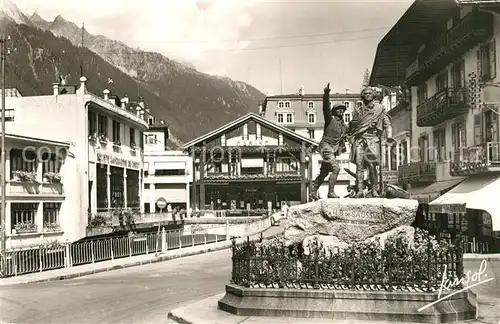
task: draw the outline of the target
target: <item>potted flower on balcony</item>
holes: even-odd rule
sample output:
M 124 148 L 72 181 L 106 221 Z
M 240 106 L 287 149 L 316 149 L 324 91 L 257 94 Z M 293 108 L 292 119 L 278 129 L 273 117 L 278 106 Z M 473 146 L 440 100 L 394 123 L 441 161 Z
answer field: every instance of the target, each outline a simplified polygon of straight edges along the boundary
M 97 139 L 97 137 L 96 133 L 92 133 L 94 134 L 89 135 L 89 137 L 88 137 L 90 141 L 94 141 L 94 143 Z
M 48 222 L 44 222 L 44 231 L 51 232 L 61 231 L 60 230 L 61 228 L 59 224 L 55 222 L 54 223 Z
M 120 147 L 121 146 L 121 142 L 120 141 L 116 141 L 112 144 L 116 147 Z
M 13 172 L 14 178 L 16 180 L 24 182 L 36 182 L 36 172 L 25 171 L 21 170 L 17 170 Z
M 14 234 L 31 233 L 36 232 L 37 230 L 36 224 L 28 222 L 19 222 L 21 223 L 16 223 L 14 227 Z
M 135 142 L 131 142 L 131 146 L 130 144 L 131 149 L 135 149 L 134 150 L 137 148 L 137 144 Z
M 61 176 L 59 173 L 51 172 L 46 172 L 45 174 L 44 172 L 43 178 L 47 180 L 50 183 L 60 183 L 61 181 Z
M 107 136 L 104 134 L 100 134 L 99 137 L 99 142 L 103 144 L 106 144 L 108 141 Z

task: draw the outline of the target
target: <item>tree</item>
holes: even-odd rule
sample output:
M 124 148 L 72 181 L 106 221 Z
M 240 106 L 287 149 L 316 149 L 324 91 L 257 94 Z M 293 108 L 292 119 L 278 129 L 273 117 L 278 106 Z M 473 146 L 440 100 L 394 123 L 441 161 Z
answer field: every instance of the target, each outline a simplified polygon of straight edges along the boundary
M 367 69 L 365 69 L 363 77 L 362 89 L 368 86 L 369 84 L 370 75 L 370 71 L 367 67 Z

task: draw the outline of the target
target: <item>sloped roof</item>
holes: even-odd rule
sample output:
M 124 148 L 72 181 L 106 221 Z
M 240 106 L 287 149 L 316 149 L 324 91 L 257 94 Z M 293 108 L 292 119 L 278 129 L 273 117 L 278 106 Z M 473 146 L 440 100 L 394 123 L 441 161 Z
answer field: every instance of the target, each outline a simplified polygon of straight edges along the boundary
M 391 86 L 404 84 L 406 76 L 406 69 L 416 58 L 417 52 L 420 46 L 436 35 L 435 27 L 440 24 L 443 24 L 453 11 L 458 9 L 459 6 L 456 0 L 416 0 L 378 44 L 375 58 L 370 77 L 370 85 L 375 86 L 379 84 Z
M 212 138 L 240 124 L 242 124 L 250 120 L 253 120 L 265 126 L 287 135 L 298 140 L 307 142 L 309 144 L 317 146 L 318 144 L 317 142 L 307 137 L 305 137 L 297 133 L 279 125 L 269 121 L 267 119 L 263 118 L 257 114 L 252 112 L 237 119 L 219 128 L 197 138 L 189 142 L 184 145 L 184 149 L 186 149 L 210 138 Z

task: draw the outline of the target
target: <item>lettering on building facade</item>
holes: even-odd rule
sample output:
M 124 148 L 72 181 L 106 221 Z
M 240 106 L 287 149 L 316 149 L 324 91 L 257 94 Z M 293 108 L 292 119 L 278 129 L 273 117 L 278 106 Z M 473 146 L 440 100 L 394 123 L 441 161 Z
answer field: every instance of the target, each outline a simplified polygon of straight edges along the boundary
M 109 164 L 115 166 L 127 168 L 132 169 L 140 169 L 140 162 L 130 160 L 123 158 L 116 157 L 101 153 L 97 153 L 97 161 L 98 163 Z

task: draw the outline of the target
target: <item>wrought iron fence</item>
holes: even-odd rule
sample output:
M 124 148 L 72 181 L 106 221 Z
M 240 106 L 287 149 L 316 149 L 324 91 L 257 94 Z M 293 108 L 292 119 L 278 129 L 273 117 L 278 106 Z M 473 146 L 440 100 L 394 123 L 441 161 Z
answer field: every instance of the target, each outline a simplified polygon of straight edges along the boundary
M 429 242 L 415 249 L 410 249 L 404 244 L 386 245 L 384 249 L 378 249 L 368 246 L 359 246 L 345 249 L 326 250 L 322 248 L 312 248 L 310 255 L 305 255 L 301 249 L 296 247 L 287 247 L 282 244 L 267 246 L 249 241 L 241 245 L 236 245 L 233 240 L 232 254 L 232 283 L 246 287 L 271 288 L 314 289 L 410 291 L 430 292 L 438 290 L 441 286 L 443 275 L 452 282 L 463 276 L 463 268 L 462 243 L 457 241 L 454 245 L 442 241 L 437 248 L 435 243 Z
M 200 233 L 192 232 L 186 235 L 182 230 L 167 231 L 163 230 L 159 233 L 151 233 L 130 235 L 71 243 L 53 243 L 49 245 L 39 246 L 10 250 L 6 252 L 6 271 L 5 276 L 13 276 L 87 264 L 152 253 L 163 252 L 170 250 L 217 242 L 226 240 L 226 234 L 212 234 L 205 232 Z

